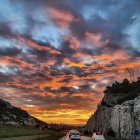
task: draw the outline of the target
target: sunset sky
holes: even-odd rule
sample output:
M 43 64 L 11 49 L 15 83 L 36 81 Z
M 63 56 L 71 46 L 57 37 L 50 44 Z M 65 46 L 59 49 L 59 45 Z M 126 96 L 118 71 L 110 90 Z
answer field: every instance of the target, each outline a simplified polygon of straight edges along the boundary
M 48 122 L 72 124 L 85 124 L 85 123 L 89 117 L 96 109 L 97 104 L 101 101 L 105 87 L 117 80 L 121 81 L 123 79 L 130 76 L 125 71 L 126 68 L 130 68 L 137 67 L 136 74 L 137 76 L 139 73 L 140 47 L 140 0 L 0 0 L 0 98 L 10 102 L 11 103 L 16 106 L 26 110 L 32 115 L 44 121 Z

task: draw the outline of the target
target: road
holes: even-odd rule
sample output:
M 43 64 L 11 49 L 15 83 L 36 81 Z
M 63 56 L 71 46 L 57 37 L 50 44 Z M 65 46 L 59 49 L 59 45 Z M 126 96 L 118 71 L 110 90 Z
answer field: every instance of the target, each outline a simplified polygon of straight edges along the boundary
M 81 140 L 92 140 L 92 138 L 90 137 L 83 136 L 82 135 Z M 58 140 L 68 140 L 66 135 L 65 137 L 64 137 Z

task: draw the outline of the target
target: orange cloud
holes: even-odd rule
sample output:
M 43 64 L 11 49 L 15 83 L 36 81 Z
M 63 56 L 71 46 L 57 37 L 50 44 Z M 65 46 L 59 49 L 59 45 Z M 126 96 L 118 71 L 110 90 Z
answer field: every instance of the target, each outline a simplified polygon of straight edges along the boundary
M 26 40 L 26 43 L 31 47 L 41 51 L 47 51 L 52 54 L 60 54 L 60 52 L 51 48 L 47 46 L 43 46 L 36 43 L 30 40 Z
M 6 56 L 4 58 L 3 56 L 0 60 L 0 65 L 6 65 L 10 64 L 9 58 L 11 57 Z
M 79 49 L 80 45 L 80 42 L 76 37 L 72 36 L 66 36 L 63 38 L 67 41 L 69 41 L 70 45 L 69 46 L 71 49 L 75 50 Z
M 71 23 L 76 20 L 75 19 L 75 18 L 71 13 L 67 11 L 63 11 L 53 8 L 48 8 L 47 11 L 49 13 L 50 19 L 51 17 L 54 21 L 55 19 L 55 21 L 58 25 L 59 26 L 63 28 L 68 28 L 70 24 Z
M 92 44 L 94 47 L 96 45 L 98 47 L 102 47 L 106 45 L 109 41 L 109 39 L 103 40 L 102 38 L 102 34 L 100 33 L 93 33 L 87 32 L 85 33 L 86 39 L 86 40 Z
M 64 58 L 64 63 L 69 67 L 74 67 L 72 66 L 81 67 L 85 67 L 85 64 L 82 62 L 73 62 L 66 58 L 65 60 Z

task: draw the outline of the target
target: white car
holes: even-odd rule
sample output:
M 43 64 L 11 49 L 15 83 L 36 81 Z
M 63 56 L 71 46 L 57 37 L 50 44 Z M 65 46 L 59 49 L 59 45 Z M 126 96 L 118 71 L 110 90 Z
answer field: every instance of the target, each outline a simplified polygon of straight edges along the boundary
M 92 136 L 92 140 L 105 140 L 105 139 L 102 132 L 94 132 Z
M 69 131 L 68 135 L 67 140 L 81 140 L 81 134 L 76 130 L 72 130 L 70 131 Z

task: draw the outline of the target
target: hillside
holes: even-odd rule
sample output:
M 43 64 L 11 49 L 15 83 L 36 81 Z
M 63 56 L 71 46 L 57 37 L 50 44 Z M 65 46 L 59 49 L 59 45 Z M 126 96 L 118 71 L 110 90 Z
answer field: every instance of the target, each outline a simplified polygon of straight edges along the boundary
M 0 99 L 0 124 L 7 124 L 19 126 L 32 126 L 38 128 L 42 128 L 42 129 L 47 127 L 48 126 L 47 123 L 44 122 L 39 120 L 34 117 L 33 117 L 25 111 L 19 108 L 12 106 L 10 103 Z
M 113 137 L 124 138 L 130 139 L 134 137 L 133 136 L 131 133 L 133 129 L 135 129 L 140 128 L 140 81 L 133 82 L 131 83 L 126 79 L 121 83 L 115 82 L 112 86 L 108 86 L 104 92 L 105 93 L 104 98 L 103 98 L 101 103 L 98 106 L 96 111 L 89 119 L 84 129 L 86 132 L 101 131 L 105 133 L 105 135 Z

